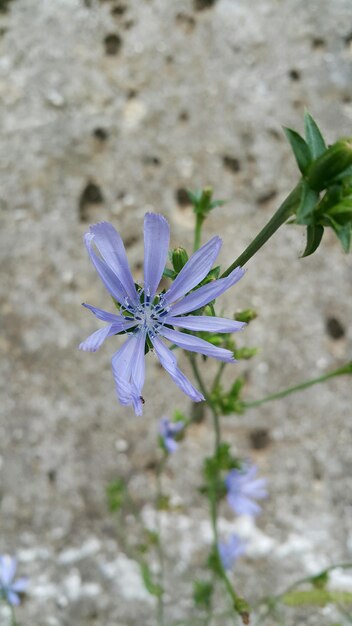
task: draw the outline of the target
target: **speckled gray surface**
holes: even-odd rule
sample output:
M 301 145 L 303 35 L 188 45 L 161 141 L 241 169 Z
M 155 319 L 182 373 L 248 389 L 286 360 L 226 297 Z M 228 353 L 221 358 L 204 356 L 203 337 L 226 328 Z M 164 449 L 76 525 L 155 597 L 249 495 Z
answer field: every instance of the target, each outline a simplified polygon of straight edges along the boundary
M 201 11 L 201 2 L 161 0 L 14 0 L 0 3 L 1 186 L 1 297 L 0 536 L 0 551 L 19 554 L 21 571 L 31 578 L 31 593 L 18 614 L 22 626 L 103 626 L 154 625 L 154 608 L 140 581 L 138 571 L 118 543 L 113 519 L 106 512 L 104 485 L 117 476 L 129 477 L 147 526 L 155 524 L 149 503 L 153 497 L 156 421 L 173 406 L 188 412 L 189 403 L 159 369 L 154 358 L 149 355 L 144 418 L 137 418 L 117 404 L 109 365 L 115 342 L 111 339 L 97 354 L 79 353 L 76 345 L 97 327 L 96 320 L 80 307 L 82 301 L 109 307 L 108 297 L 88 261 L 81 239 L 90 221 L 110 219 L 124 236 L 136 277 L 141 275 L 143 213 L 147 210 L 160 211 L 170 220 L 173 244 L 192 245 L 192 215 L 181 203 L 179 190 L 211 184 L 228 202 L 207 222 L 204 237 L 219 234 L 224 238 L 220 261 L 226 265 L 241 252 L 295 182 L 298 174 L 279 125 L 301 128 L 304 106 L 317 118 L 329 140 L 351 133 L 352 103 L 351 33 L 352 11 L 351 0 L 260 0 L 219 0 Z M 235 522 L 225 507 L 220 511 L 223 533 L 235 528 L 250 541 L 248 555 L 237 569 L 236 584 L 249 599 L 281 589 L 292 580 L 334 562 L 351 559 L 351 384 L 347 379 L 336 379 L 321 387 L 223 421 L 235 453 L 253 457 L 269 480 L 270 495 L 256 529 L 245 520 Z M 262 347 L 254 361 L 234 366 L 234 374 L 247 373 L 247 396 L 254 398 L 336 367 L 351 358 L 351 258 L 343 255 L 335 238 L 328 234 L 316 255 L 299 261 L 304 244 L 303 230 L 285 226 L 249 265 L 245 279 L 222 298 L 225 313 L 253 306 L 260 314 L 239 341 Z M 211 447 L 210 424 L 195 425 L 172 462 L 166 480 L 176 508 L 161 518 L 168 551 L 169 598 L 168 621 L 189 616 L 189 593 L 193 567 L 200 567 L 210 538 L 204 503 L 197 492 L 202 454 Z M 286 615 L 286 625 L 331 625 L 338 618 L 328 609 Z M 262 450 L 251 450 L 251 434 L 259 428 L 269 431 L 269 444 Z M 346 333 L 336 340 L 325 331 L 328 317 L 337 317 Z M 335 585 L 351 588 L 352 579 L 336 574 Z M 125 523 L 134 532 L 134 518 Z

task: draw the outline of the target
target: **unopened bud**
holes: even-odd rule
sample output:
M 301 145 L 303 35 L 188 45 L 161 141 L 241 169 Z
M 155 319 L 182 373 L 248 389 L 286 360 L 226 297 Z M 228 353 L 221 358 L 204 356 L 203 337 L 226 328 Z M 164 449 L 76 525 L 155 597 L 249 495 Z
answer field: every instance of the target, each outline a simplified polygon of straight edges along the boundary
M 338 176 L 343 173 L 346 169 L 352 165 L 352 138 L 347 138 L 338 141 L 327 149 L 322 155 L 312 162 L 307 173 L 307 181 L 310 187 L 317 191 L 321 191 L 329 186 L 334 180 Z
M 248 323 L 253 320 L 256 319 L 257 315 L 256 311 L 252 309 L 247 309 L 245 310 L 239 311 L 235 313 L 234 318 L 237 321 Z
M 181 247 L 175 248 L 172 253 L 172 263 L 175 271 L 178 273 L 180 272 L 187 262 L 189 257 L 187 252 L 184 248 Z

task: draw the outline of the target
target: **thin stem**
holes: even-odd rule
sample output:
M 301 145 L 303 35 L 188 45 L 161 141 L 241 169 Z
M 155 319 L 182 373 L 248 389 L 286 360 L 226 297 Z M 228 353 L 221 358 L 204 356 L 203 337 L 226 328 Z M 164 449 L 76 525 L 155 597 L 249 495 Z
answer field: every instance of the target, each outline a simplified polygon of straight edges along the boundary
M 10 603 L 9 606 L 11 613 L 11 626 L 18 626 L 15 615 L 15 611 L 13 606 Z
M 277 399 L 282 398 L 292 393 L 308 388 L 313 385 L 321 383 L 327 380 L 336 376 L 347 374 L 352 374 L 352 362 L 342 367 L 335 370 L 322 376 L 306 381 L 294 386 L 273 394 L 268 395 L 261 399 L 255 401 L 249 402 L 244 402 L 243 406 L 245 409 L 259 406 L 266 402 L 268 402 Z
M 276 212 L 269 221 L 244 251 L 230 266 L 222 275 L 221 277 L 227 277 L 237 266 L 244 266 L 248 261 L 266 242 L 278 229 L 281 225 L 285 223 L 290 216 L 295 212 L 301 197 L 301 180 L 287 197 Z
M 157 540 L 157 549 L 159 564 L 159 579 L 158 581 L 161 591 L 157 598 L 157 619 L 158 626 L 164 626 L 164 556 L 161 535 L 161 525 L 158 508 L 162 494 L 162 473 L 167 460 L 167 454 L 165 453 L 158 465 L 156 471 L 156 511 L 157 509 L 156 518 Z
M 204 219 L 204 218 L 201 214 L 197 214 L 196 216 L 196 220 L 194 238 L 194 246 L 193 248 L 194 252 L 198 250 L 200 246 L 201 242 L 201 231 Z
M 218 386 L 220 382 L 222 375 L 223 372 L 226 365 L 226 364 L 227 363 L 222 361 L 219 366 L 218 371 L 214 379 L 212 387 L 212 392 L 214 392 Z
M 275 597 L 275 599 L 279 600 L 288 593 L 294 590 L 298 586 L 303 585 L 301 584 L 311 583 L 315 580 L 336 569 L 352 569 L 352 562 L 344 562 L 342 563 L 334 564 L 321 571 L 317 574 L 312 576 L 307 576 L 299 579 L 290 585 L 282 592 Z
M 232 585 L 222 564 L 218 550 L 218 543 L 219 539 L 217 517 L 218 519 L 218 495 L 217 486 L 219 482 L 219 476 L 216 476 L 212 487 L 209 491 L 209 499 L 214 548 L 218 557 L 219 569 L 219 573 L 230 596 L 235 610 L 240 600 Z M 221 440 L 221 432 L 219 414 L 207 391 L 205 384 L 198 368 L 195 354 L 190 353 L 188 355 L 194 375 L 201 391 L 212 413 L 214 432 L 215 436 L 214 443 L 214 458 L 217 454 Z

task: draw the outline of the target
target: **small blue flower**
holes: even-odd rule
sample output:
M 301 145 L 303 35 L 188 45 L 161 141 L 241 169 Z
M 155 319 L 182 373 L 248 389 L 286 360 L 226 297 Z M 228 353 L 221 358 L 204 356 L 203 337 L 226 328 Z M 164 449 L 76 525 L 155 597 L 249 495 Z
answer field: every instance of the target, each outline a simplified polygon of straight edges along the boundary
M 159 423 L 159 433 L 163 441 L 164 446 L 169 453 L 175 452 L 178 447 L 178 445 L 175 438 L 179 432 L 183 429 L 185 425 L 183 421 L 172 422 L 167 418 L 162 418 Z
M 245 553 L 245 546 L 240 539 L 236 534 L 232 534 L 226 542 L 218 542 L 218 550 L 221 561 L 223 566 L 225 570 L 231 570 L 239 556 Z
M 244 515 L 255 516 L 260 513 L 261 508 L 254 500 L 262 499 L 267 497 L 266 484 L 266 479 L 256 479 L 257 469 L 256 465 L 246 465 L 239 470 L 235 469 L 230 471 L 225 480 L 225 484 L 227 489 L 227 499 L 230 506 L 238 515 Z
M 243 276 L 244 272 L 239 266 L 225 278 L 221 278 L 195 289 L 208 274 L 220 250 L 221 238 L 214 237 L 191 256 L 170 287 L 165 293 L 156 294 L 167 261 L 170 235 L 168 222 L 162 215 L 147 213 L 144 220 L 144 287 L 136 287 L 131 273 L 122 239 L 111 224 L 104 222 L 93 225 L 85 236 L 85 242 L 90 258 L 107 290 L 120 305 L 120 315 L 113 314 L 84 303 L 98 319 L 108 323 L 105 327 L 96 331 L 80 344 L 80 349 L 95 352 L 109 336 L 124 332 L 127 338 L 124 344 L 113 356 L 112 367 L 118 399 L 122 405 L 133 405 L 136 414 L 141 416 L 143 401 L 142 392 L 145 376 L 145 346 L 148 339 L 161 364 L 181 390 L 195 402 L 204 400 L 203 396 L 178 368 L 176 355 L 164 344 L 164 339 L 181 348 L 228 362 L 234 362 L 233 353 L 229 350 L 215 346 L 201 338 L 174 329 L 175 325 L 187 330 L 231 333 L 242 329 L 245 324 L 240 322 L 217 317 L 193 315 L 187 315 L 203 307 L 228 289 Z
M 25 592 L 28 585 L 28 580 L 25 578 L 20 578 L 15 581 L 14 579 L 17 567 L 17 559 L 3 554 L 0 558 L 0 596 L 7 601 L 10 605 L 15 606 L 20 605 L 20 598 L 18 594 Z

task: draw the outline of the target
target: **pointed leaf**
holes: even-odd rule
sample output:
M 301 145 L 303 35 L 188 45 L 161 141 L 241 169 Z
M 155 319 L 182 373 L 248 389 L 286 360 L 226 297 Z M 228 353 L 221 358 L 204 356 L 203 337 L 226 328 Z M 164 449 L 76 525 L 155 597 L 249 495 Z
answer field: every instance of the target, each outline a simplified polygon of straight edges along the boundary
M 318 157 L 325 152 L 327 148 L 324 139 L 318 126 L 313 118 L 307 110 L 305 113 L 304 119 L 305 135 L 306 141 L 311 151 L 313 159 Z
M 296 224 L 309 224 L 312 222 L 313 212 L 316 205 L 319 199 L 319 194 L 315 191 L 311 189 L 307 183 L 303 182 L 302 187 L 302 193 L 299 206 L 298 206 L 296 214 Z
M 303 138 L 295 131 L 289 128 L 284 127 L 284 131 L 293 151 L 299 168 L 302 174 L 305 174 L 312 160 L 311 152 L 309 147 Z
M 324 227 L 319 224 L 317 225 L 313 224 L 307 226 L 307 240 L 306 247 L 302 255 L 302 258 L 310 255 L 315 252 L 319 245 L 321 241 L 324 231 Z

